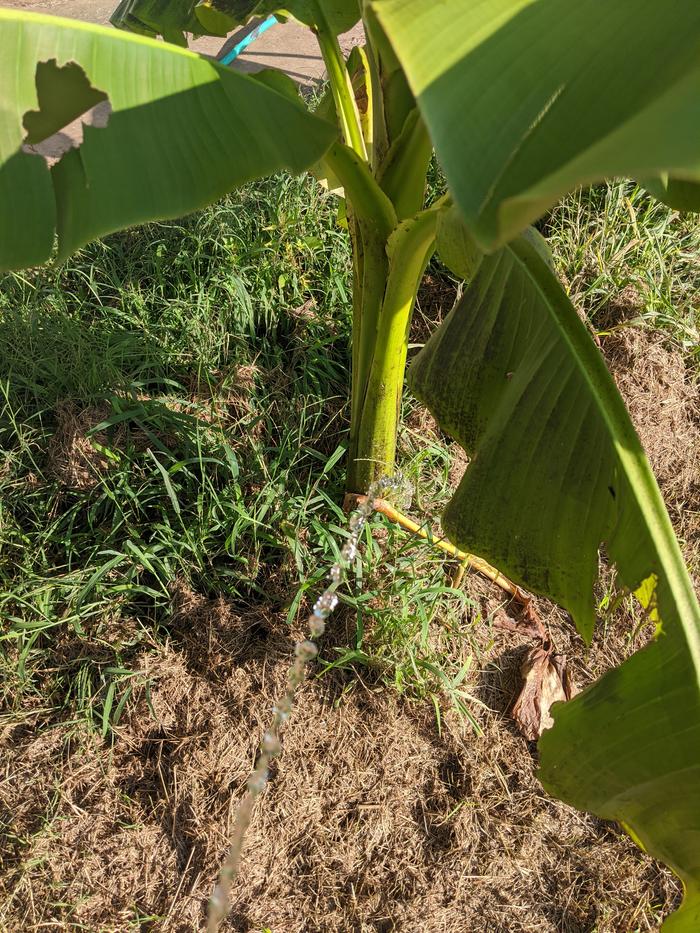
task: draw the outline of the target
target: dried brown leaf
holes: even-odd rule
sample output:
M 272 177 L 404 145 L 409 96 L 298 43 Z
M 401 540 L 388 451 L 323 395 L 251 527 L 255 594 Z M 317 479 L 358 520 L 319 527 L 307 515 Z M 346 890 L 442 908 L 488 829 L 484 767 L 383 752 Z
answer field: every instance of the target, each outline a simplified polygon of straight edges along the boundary
M 578 691 L 572 682 L 564 657 L 554 653 L 552 648 L 545 645 L 540 645 L 530 649 L 524 658 L 521 668 L 523 683 L 522 689 L 512 708 L 512 715 L 519 729 L 528 740 L 537 740 L 545 730 L 554 724 L 549 712 L 553 703 L 570 699 Z
M 549 641 L 549 636 L 540 618 L 530 604 L 526 604 L 516 619 L 512 617 L 502 610 L 498 611 L 493 617 L 493 627 L 498 630 L 537 639 L 541 642 Z

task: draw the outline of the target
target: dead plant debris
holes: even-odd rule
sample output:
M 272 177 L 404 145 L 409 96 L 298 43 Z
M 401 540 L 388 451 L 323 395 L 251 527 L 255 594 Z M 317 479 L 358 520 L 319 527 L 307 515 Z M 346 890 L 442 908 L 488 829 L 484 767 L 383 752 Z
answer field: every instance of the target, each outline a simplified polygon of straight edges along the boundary
M 531 752 L 500 712 L 478 711 L 483 737 L 449 715 L 439 736 L 431 709 L 402 702 L 390 694 L 327 677 L 304 686 L 282 756 L 250 832 L 228 930 L 297 933 L 304 931 L 530 931 L 651 929 L 652 904 L 668 909 L 677 897 L 676 882 L 617 829 L 546 798 L 536 780 Z M 0 902 L 8 929 L 73 928 L 78 925 L 110 933 L 136 928 L 138 917 L 152 917 L 140 929 L 188 931 L 201 930 L 206 900 L 225 848 L 233 814 L 273 701 L 281 689 L 293 641 L 266 618 L 236 617 L 230 605 L 198 596 L 180 591 L 177 626 L 166 650 L 142 655 L 142 671 L 151 680 L 150 705 L 143 689 L 130 707 L 111 749 L 86 734 L 16 728 L 3 745 L 0 805 L 13 850 L 3 855 Z M 483 677 L 483 698 L 497 696 L 490 670 Z
M 552 705 L 556 702 L 569 700 L 578 692 L 574 685 L 564 657 L 554 652 L 551 645 L 539 644 L 529 649 L 522 662 L 521 671 L 523 686 L 512 708 L 512 716 L 525 738 L 532 741 L 539 739 L 543 732 L 554 725 L 550 712 Z
M 105 419 L 109 413 L 108 405 L 80 408 L 70 401 L 61 401 L 56 407 L 56 428 L 49 445 L 48 458 L 51 471 L 60 485 L 70 489 L 87 490 L 94 488 L 108 467 L 108 461 L 95 444 L 105 446 L 105 434 L 91 435 L 92 429 Z
M 470 690 L 484 705 L 473 710 L 484 735 L 445 711 L 440 734 L 432 709 L 338 672 L 306 683 L 285 738 L 284 751 L 252 826 L 228 930 L 246 933 L 268 929 L 276 933 L 419 933 L 613 933 L 654 930 L 679 901 L 680 885 L 670 872 L 640 851 L 620 829 L 548 798 L 537 781 L 535 752 L 517 732 L 508 714 L 519 691 L 521 665 L 545 664 L 533 656 L 528 621 L 503 631 L 485 624 L 478 630 L 478 660 Z M 178 581 L 173 585 L 171 633 L 165 647 L 143 649 L 133 663 L 151 687 L 136 687 L 111 745 L 75 726 L 55 722 L 39 707 L 21 718 L 10 712 L 0 738 L 0 817 L 6 842 L 0 853 L 0 925 L 9 930 L 84 929 L 113 933 L 134 929 L 183 933 L 202 929 L 206 901 L 226 846 L 233 814 L 275 698 L 280 694 L 294 639 L 281 613 L 264 604 L 243 610 L 225 599 L 209 599 Z M 602 342 L 658 475 L 690 561 L 697 556 L 700 533 L 698 393 L 677 354 L 643 331 L 619 331 Z M 588 653 L 564 613 L 542 600 L 535 601 L 556 653 L 566 653 L 576 682 L 584 685 L 645 643 L 649 627 L 636 632 L 633 611 L 625 602 L 615 619 L 603 619 Z M 492 585 L 472 575 L 468 585 L 491 619 L 504 600 Z M 63 448 L 78 431 L 73 412 L 63 430 Z M 86 472 L 102 470 L 100 460 L 80 464 Z M 86 481 L 66 466 L 70 482 Z

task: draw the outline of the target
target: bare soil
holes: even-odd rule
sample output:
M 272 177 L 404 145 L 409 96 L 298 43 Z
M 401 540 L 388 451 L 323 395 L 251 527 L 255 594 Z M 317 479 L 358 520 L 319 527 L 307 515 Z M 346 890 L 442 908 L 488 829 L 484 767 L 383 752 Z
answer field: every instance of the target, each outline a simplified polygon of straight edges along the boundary
M 486 706 L 473 708 L 483 736 L 447 710 L 439 732 L 431 705 L 404 700 L 372 683 L 336 674 L 308 681 L 302 690 L 282 754 L 250 832 L 228 930 L 309 933 L 317 931 L 472 933 L 616 933 L 652 929 L 678 903 L 680 885 L 666 869 L 644 854 L 617 828 L 546 797 L 536 779 L 536 749 L 519 735 L 508 717 L 527 640 L 483 628 L 479 669 L 469 690 Z M 0 922 L 7 931 L 52 929 L 193 931 L 203 929 L 205 904 L 226 846 L 235 808 L 275 698 L 281 690 L 296 633 L 264 605 L 245 608 L 206 598 L 174 581 L 170 640 L 133 661 L 143 675 L 111 744 L 76 728 L 38 729 L 40 707 L 0 737 L 0 815 L 13 850 L 1 853 Z M 700 538 L 698 468 L 700 454 L 699 393 L 679 355 L 646 332 L 627 329 L 606 338 L 603 347 L 639 427 L 696 570 Z M 538 603 L 559 649 L 567 654 L 580 687 L 640 646 L 647 634 L 631 635 L 632 619 L 624 613 L 600 629 L 588 654 L 564 614 L 542 601 Z M 487 613 L 496 610 L 502 595 L 489 584 L 473 576 L 466 584 Z M 72 411 L 67 418 L 80 465 L 96 470 L 79 437 L 81 420 Z M 325 645 L 344 644 L 353 624 L 340 616 L 329 631 Z M 95 621 L 94 642 L 126 637 L 123 623 L 112 626 Z M 61 651 L 87 650 L 66 634 Z

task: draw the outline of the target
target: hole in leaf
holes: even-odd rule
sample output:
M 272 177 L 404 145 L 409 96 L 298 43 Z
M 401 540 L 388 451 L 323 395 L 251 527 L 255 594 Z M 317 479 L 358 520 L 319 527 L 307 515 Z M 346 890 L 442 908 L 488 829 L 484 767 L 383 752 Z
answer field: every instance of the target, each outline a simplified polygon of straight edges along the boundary
M 26 131 L 25 148 L 44 157 L 51 165 L 72 148 L 77 148 L 82 144 L 84 124 L 102 128 L 106 127 L 111 113 L 111 107 L 106 93 L 92 86 L 82 67 L 74 61 L 59 67 L 55 58 L 37 64 L 36 83 L 39 109 L 26 112 L 22 122 Z

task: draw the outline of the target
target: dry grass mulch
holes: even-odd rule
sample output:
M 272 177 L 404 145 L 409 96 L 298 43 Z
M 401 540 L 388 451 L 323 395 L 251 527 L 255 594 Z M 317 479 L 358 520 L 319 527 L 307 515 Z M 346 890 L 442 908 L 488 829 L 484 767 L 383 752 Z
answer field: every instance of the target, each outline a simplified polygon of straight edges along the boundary
M 681 888 L 670 872 L 638 850 L 621 830 L 546 797 L 536 779 L 536 751 L 515 731 L 508 714 L 526 641 L 485 630 L 479 668 L 470 689 L 487 708 L 474 708 L 483 736 L 448 712 L 439 733 L 432 707 L 400 699 L 375 685 L 334 674 L 305 684 L 266 796 L 255 813 L 228 929 L 250 933 L 267 928 L 275 933 L 325 933 L 329 931 L 426 933 L 621 933 L 652 930 L 678 902 Z M 112 747 L 66 727 L 37 730 L 29 718 L 0 737 L 0 817 L 10 844 L 1 855 L 0 922 L 7 931 L 48 929 L 193 931 L 202 929 L 206 901 L 227 842 L 235 806 L 290 660 L 294 634 L 264 606 L 244 611 L 222 600 L 208 600 L 177 583 L 173 589 L 173 622 L 169 643 L 140 657 L 141 671 L 151 680 L 150 696 L 140 687 L 125 712 Z M 604 339 L 604 348 L 659 476 L 692 567 L 697 571 L 700 548 L 700 396 L 678 355 L 642 331 L 622 330 Z M 588 655 L 563 614 L 539 602 L 558 647 L 567 654 L 581 686 L 639 646 L 646 634 L 630 637 L 631 620 L 624 615 L 599 632 Z M 501 597 L 490 585 L 471 579 L 473 594 L 490 611 Z M 327 644 L 344 643 L 342 615 L 328 633 Z

